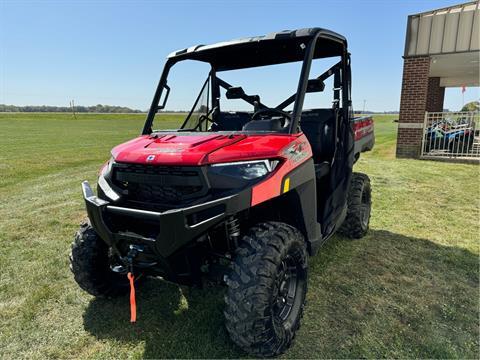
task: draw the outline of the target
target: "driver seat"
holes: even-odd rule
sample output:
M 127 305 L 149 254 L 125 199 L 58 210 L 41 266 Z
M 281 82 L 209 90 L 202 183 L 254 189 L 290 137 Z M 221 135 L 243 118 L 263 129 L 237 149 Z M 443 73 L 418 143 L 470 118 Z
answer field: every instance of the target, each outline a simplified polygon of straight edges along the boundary
M 242 129 L 244 131 L 269 131 L 278 132 L 282 130 L 283 129 L 282 124 L 282 118 L 277 117 L 277 118 L 266 119 L 262 120 L 253 120 L 245 124 Z
M 307 138 L 311 146 L 315 163 L 320 163 L 324 161 L 331 161 L 335 150 L 335 140 L 334 129 L 336 118 L 334 109 L 310 109 L 302 112 L 300 123 L 300 127 Z

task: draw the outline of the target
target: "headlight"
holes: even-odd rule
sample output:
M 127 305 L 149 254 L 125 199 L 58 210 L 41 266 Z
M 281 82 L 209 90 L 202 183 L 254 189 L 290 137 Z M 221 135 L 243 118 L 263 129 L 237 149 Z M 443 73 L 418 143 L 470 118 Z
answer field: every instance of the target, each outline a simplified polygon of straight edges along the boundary
M 273 171 L 278 164 L 278 160 L 255 160 L 253 161 L 236 162 L 226 163 L 214 164 L 210 166 L 210 172 L 216 175 L 225 176 L 235 178 L 239 178 L 245 180 L 252 180 L 264 177 L 269 173 Z
M 107 164 L 102 167 L 100 175 L 98 181 L 98 185 L 106 196 L 112 200 L 115 201 L 119 200 L 120 196 L 114 191 L 106 179 L 110 178 L 111 173 L 113 164 L 114 162 L 114 158 L 112 157 L 108 162 Z
M 113 157 L 111 157 L 109 161 L 103 165 L 100 171 L 100 176 L 106 177 L 108 178 L 111 173 L 113 164 L 115 161 Z

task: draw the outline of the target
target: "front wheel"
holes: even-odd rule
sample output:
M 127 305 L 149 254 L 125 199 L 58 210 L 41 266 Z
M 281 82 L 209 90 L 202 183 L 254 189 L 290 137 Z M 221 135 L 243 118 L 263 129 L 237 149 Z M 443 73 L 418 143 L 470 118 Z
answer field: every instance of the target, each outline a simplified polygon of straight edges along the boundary
M 305 241 L 302 234 L 292 226 L 278 222 L 266 222 L 254 226 L 242 240 L 236 252 L 227 281 L 228 289 L 225 297 L 226 307 L 225 311 L 226 327 L 233 341 L 250 355 L 266 357 L 279 355 L 289 348 L 299 327 L 304 307 L 307 288 L 307 255 Z
M 99 297 L 112 297 L 126 294 L 129 290 L 129 282 L 126 275 L 116 273 L 111 270 L 110 265 L 109 247 L 97 234 L 88 221 L 84 221 L 75 235 L 70 256 L 70 268 L 78 285 L 84 290 L 90 294 Z

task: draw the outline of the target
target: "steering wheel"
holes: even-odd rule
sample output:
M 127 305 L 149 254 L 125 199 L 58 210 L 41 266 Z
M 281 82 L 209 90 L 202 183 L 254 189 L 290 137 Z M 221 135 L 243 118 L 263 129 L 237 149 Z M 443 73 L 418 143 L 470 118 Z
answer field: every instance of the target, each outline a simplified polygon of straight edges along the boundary
M 291 120 L 291 115 L 288 113 L 284 111 L 274 108 L 264 108 L 257 111 L 253 114 L 251 118 L 253 120 L 259 120 L 259 118 L 261 118 L 270 114 L 271 115 L 278 115 L 282 116 L 285 120 L 282 126 L 285 127 L 288 125 Z

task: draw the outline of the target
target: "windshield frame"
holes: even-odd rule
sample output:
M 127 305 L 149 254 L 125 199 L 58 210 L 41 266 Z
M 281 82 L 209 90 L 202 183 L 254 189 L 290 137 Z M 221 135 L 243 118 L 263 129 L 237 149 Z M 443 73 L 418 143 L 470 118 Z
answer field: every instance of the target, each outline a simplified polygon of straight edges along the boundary
M 288 129 L 285 133 L 291 134 L 299 132 L 299 123 L 307 88 L 310 70 L 316 47 L 320 45 L 317 40 L 323 35 L 319 32 L 309 40 L 306 46 L 298 82 L 291 119 Z M 147 116 L 143 130 L 141 135 L 148 135 L 152 133 L 152 126 L 155 116 L 163 107 L 158 105 L 162 95 L 164 90 L 168 88 L 167 83 L 167 79 L 171 68 L 177 63 L 182 61 L 189 60 L 188 58 L 181 58 L 169 57 L 166 62 Z M 345 119 L 350 117 L 351 104 L 350 95 L 350 76 L 349 55 L 346 48 L 346 43 L 342 45 L 342 53 L 336 55 L 341 57 L 341 64 L 342 72 L 348 76 L 342 76 L 342 104 L 339 104 L 344 111 Z M 211 70 L 209 77 L 212 85 L 211 103 L 211 108 L 219 107 L 220 96 L 217 84 L 216 70 L 210 62 Z M 339 41 L 339 40 L 330 38 L 329 40 Z

